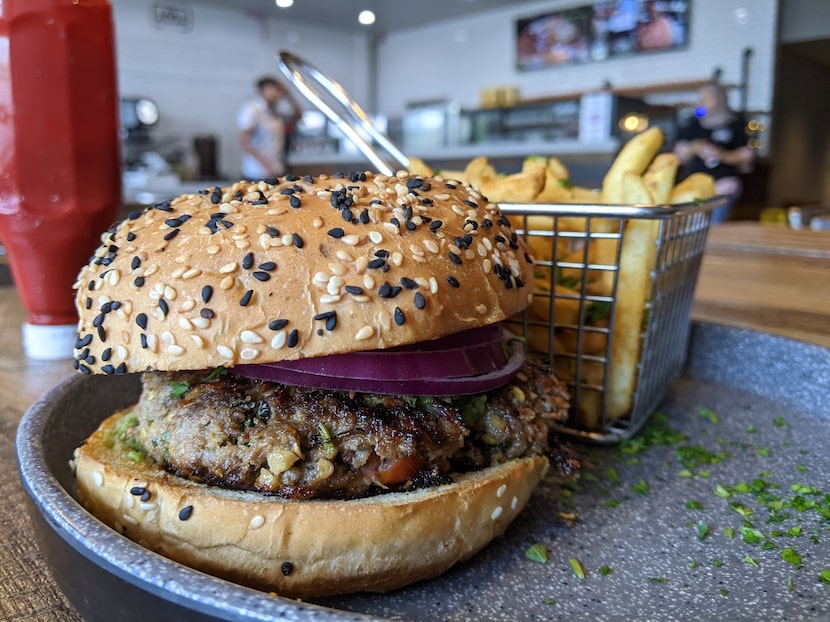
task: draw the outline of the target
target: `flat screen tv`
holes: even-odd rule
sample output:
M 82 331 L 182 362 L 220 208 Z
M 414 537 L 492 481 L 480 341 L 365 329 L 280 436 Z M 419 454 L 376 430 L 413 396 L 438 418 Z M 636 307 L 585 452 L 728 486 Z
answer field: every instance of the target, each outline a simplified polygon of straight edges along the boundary
M 688 42 L 691 0 L 608 0 L 516 20 L 516 54 L 518 70 L 531 70 L 566 64 L 596 62 L 634 54 L 661 52 L 685 48 Z

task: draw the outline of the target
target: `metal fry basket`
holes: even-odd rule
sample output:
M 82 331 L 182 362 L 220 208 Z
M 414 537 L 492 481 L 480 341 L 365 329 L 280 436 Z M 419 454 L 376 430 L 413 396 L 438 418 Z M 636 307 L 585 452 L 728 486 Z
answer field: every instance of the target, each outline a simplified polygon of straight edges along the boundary
M 721 197 L 698 203 L 653 207 L 610 205 L 541 204 L 500 203 L 501 210 L 509 217 L 535 254 L 534 303 L 518 318 L 510 320 L 511 329 L 525 337 L 531 350 L 545 355 L 559 377 L 568 384 L 573 402 L 569 418 L 558 431 L 597 443 L 612 443 L 634 435 L 657 407 L 672 381 L 682 373 L 688 349 L 691 305 L 713 209 L 725 202 Z
M 658 206 L 499 203 L 501 208 L 531 247 L 536 258 L 534 303 L 521 316 L 508 322 L 513 330 L 526 338 L 531 350 L 544 354 L 560 379 L 568 383 L 573 403 L 568 420 L 559 431 L 599 443 L 611 443 L 635 435 L 658 405 L 673 380 L 682 372 L 686 359 L 690 330 L 690 311 L 713 208 L 726 202 L 722 197 L 694 204 Z M 302 58 L 284 50 L 276 55 L 278 66 L 288 80 L 354 142 L 379 171 L 388 174 L 410 165 L 406 156 L 370 123 L 368 116 L 341 86 Z

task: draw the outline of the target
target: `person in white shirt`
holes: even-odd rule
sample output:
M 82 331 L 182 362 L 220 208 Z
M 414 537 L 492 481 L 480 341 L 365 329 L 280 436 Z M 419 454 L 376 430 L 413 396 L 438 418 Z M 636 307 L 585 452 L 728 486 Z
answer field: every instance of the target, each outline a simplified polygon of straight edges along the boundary
M 282 176 L 285 172 L 286 139 L 300 115 L 300 109 L 285 87 L 272 77 L 262 77 L 256 84 L 259 94 L 257 98 L 245 104 L 240 111 L 238 118 L 242 151 L 242 176 L 248 179 L 255 180 Z

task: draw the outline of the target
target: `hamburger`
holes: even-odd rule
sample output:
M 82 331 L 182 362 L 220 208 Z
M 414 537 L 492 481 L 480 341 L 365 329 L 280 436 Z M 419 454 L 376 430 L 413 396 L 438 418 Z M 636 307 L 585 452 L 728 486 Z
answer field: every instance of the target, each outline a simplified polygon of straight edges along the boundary
M 237 183 L 183 196 L 131 214 L 108 231 L 76 283 L 79 322 L 74 365 L 82 374 L 141 374 L 142 390 L 138 403 L 107 418 L 74 454 L 79 498 L 89 511 L 128 538 L 181 563 L 252 587 L 303 598 L 369 590 L 382 592 L 437 575 L 474 554 L 507 528 L 552 463 L 569 471 L 575 462 L 551 440 L 550 425 L 566 416 L 567 394 L 546 365 L 526 357 L 522 343 L 506 334 L 497 323 L 527 307 L 532 297 L 532 258 L 497 206 L 464 183 L 401 173 L 391 176 L 367 173 Z

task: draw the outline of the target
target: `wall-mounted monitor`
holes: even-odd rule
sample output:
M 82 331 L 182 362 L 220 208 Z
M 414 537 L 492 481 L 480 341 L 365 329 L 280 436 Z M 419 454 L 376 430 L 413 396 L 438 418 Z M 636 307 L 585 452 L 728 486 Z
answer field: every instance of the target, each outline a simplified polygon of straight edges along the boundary
M 685 48 L 688 43 L 691 0 L 608 0 L 516 20 L 516 63 L 519 70 L 533 70 L 566 64 L 596 62 L 634 54 L 660 52 Z

